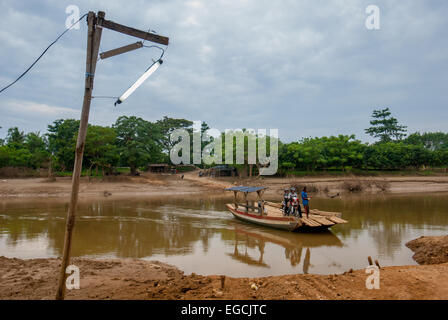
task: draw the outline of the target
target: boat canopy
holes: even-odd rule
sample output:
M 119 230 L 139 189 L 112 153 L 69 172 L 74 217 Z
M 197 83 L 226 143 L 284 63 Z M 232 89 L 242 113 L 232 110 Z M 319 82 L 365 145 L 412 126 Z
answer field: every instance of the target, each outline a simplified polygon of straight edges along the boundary
M 256 192 L 267 189 L 269 187 L 262 187 L 264 186 L 258 187 L 257 187 L 239 186 L 235 187 L 228 188 L 224 189 L 227 191 L 242 192 L 247 193 Z

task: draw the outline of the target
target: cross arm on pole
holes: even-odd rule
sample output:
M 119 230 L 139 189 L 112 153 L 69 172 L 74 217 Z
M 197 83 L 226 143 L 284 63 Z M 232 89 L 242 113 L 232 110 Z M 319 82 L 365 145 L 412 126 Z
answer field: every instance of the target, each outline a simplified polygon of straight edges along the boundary
M 99 18 L 96 24 L 102 27 L 118 32 L 145 40 L 157 43 L 164 45 L 169 45 L 169 38 L 164 36 L 157 35 L 152 33 L 143 31 L 122 25 L 109 20 Z
M 101 53 L 100 56 L 101 59 L 105 59 L 121 54 L 134 50 L 138 49 L 143 47 L 143 43 L 140 41 L 137 42 L 129 45 L 124 46 L 114 49 Z

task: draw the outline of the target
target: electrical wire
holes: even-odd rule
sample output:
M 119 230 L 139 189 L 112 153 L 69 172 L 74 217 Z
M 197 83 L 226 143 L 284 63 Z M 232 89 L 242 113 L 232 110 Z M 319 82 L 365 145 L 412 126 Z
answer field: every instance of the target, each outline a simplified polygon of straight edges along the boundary
M 143 47 L 148 48 L 156 48 L 162 51 L 162 53 L 160 57 L 159 56 L 159 61 L 162 58 L 165 53 L 166 49 L 163 49 L 162 47 L 155 45 L 148 46 L 144 45 L 143 46 Z
M 152 63 L 145 71 L 145 72 L 157 61 L 161 60 L 167 48 L 163 49 L 162 47 L 155 45 L 148 46 L 144 45 L 143 46 L 143 47 L 148 48 L 156 48 L 162 51 L 162 52 L 159 58 Z M 114 99 L 116 100 L 120 97 L 108 96 L 92 96 L 92 99 Z M 100 49 L 101 51 L 101 48 Z
M 157 32 L 153 30 L 150 29 L 152 28 L 148 28 L 147 33 L 153 32 L 151 33 L 157 34 Z M 143 39 L 142 45 L 143 44 L 144 46 L 144 44 L 146 40 L 147 39 Z
M 106 96 L 92 96 L 92 99 L 96 98 L 99 99 L 117 99 L 120 97 Z
M 32 69 L 34 65 L 38 62 L 49 49 L 52 46 L 66 33 L 70 30 L 85 17 L 87 16 L 87 13 L 82 16 L 68 28 L 53 41 L 41 54 L 30 66 L 30 67 L 23 72 L 18 78 L 8 85 L 0 90 L 0 93 L 4 92 L 7 89 L 13 85 L 18 81 L 27 73 Z
M 162 51 L 162 52 L 160 56 L 157 60 L 153 60 L 153 62 L 145 71 L 145 72 L 149 70 L 157 61 L 162 61 L 162 58 L 166 50 L 159 46 L 155 45 L 148 46 L 144 45 L 143 46 L 143 47 L 148 48 L 156 48 Z M 97 99 L 115 99 L 115 100 L 119 99 L 119 97 L 109 96 L 92 96 L 92 99 L 96 98 Z M 118 103 L 115 103 L 115 107 L 116 105 Z

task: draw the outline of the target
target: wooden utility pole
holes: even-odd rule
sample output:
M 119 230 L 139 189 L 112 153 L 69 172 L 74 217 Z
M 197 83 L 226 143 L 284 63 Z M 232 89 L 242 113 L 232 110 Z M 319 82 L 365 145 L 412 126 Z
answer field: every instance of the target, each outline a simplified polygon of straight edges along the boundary
M 75 160 L 72 178 L 72 188 L 69 208 L 67 214 L 66 229 L 64 243 L 63 254 L 56 297 L 57 300 L 63 300 L 65 295 L 67 273 L 66 272 L 67 266 L 69 265 L 72 240 L 72 235 L 74 227 L 78 198 L 80 178 L 82 169 L 83 155 L 86 138 L 95 73 L 103 27 L 132 36 L 166 45 L 168 45 L 169 38 L 127 27 L 104 19 L 106 13 L 99 11 L 97 15 L 93 12 L 89 12 L 87 18 L 88 29 L 86 67 L 85 90 L 75 154 Z M 130 51 L 117 48 L 113 55 Z

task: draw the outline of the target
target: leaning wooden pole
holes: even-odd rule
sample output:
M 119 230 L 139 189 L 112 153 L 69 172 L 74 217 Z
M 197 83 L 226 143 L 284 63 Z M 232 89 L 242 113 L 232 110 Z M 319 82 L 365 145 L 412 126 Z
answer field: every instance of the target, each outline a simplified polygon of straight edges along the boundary
M 102 31 L 102 28 L 97 26 L 98 19 L 103 19 L 105 15 L 104 12 L 99 12 L 97 17 L 94 12 L 89 12 L 87 17 L 88 29 L 87 46 L 86 69 L 85 90 L 80 123 L 77 140 L 75 155 L 75 160 L 72 178 L 72 188 L 69 208 L 67 215 L 66 228 L 63 252 L 56 299 L 60 300 L 64 299 L 66 286 L 65 284 L 67 276 L 66 269 L 69 264 L 73 230 L 74 228 L 79 188 L 80 178 L 82 169 L 83 155 L 87 131 L 92 93 L 97 60 Z

